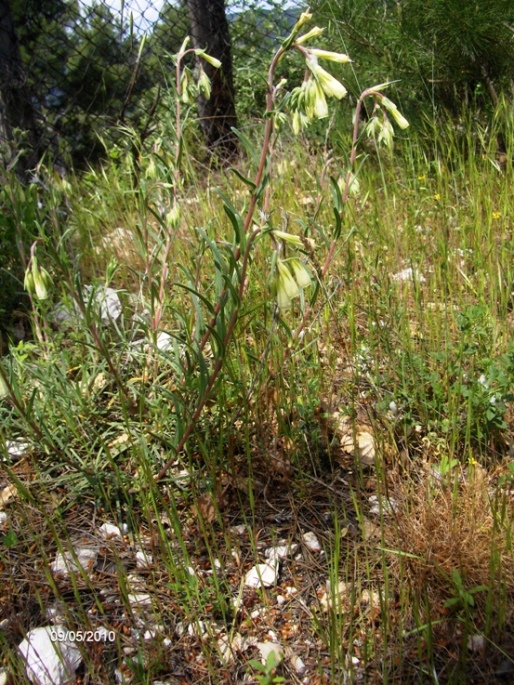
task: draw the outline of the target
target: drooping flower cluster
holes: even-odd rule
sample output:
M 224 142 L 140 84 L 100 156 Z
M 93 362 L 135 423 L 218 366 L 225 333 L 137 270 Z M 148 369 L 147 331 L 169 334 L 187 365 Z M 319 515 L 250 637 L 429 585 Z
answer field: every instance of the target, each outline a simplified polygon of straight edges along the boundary
M 316 48 L 308 48 L 303 45 L 312 39 L 318 37 L 323 33 L 323 28 L 315 27 L 298 37 L 299 29 L 313 17 L 310 13 L 304 12 L 295 26 L 292 33 L 282 46 L 287 49 L 294 47 L 304 56 L 307 69 L 305 78 L 301 86 L 293 89 L 289 97 L 289 106 L 292 116 L 292 129 L 297 134 L 313 121 L 328 116 L 327 98 L 333 97 L 340 100 L 347 94 L 347 90 L 341 82 L 319 65 L 318 59 L 344 64 L 352 62 L 348 55 Z M 402 130 L 410 125 L 400 112 L 395 104 L 379 92 L 386 84 L 382 84 L 366 93 L 376 97 L 374 114 L 367 126 L 368 135 L 375 137 L 378 143 L 391 147 L 394 134 L 394 129 L 386 114 L 386 110 Z M 377 116 L 382 112 L 382 116 Z
M 186 66 L 182 71 L 180 81 L 180 98 L 181 102 L 187 105 L 192 105 L 198 94 L 202 95 L 208 100 L 211 95 L 211 83 L 210 79 L 202 67 L 200 65 L 199 73 L 196 82 L 190 69 Z M 206 53 L 204 49 L 195 49 L 190 51 L 212 66 L 217 69 L 221 67 L 221 61 L 214 57 Z M 184 41 L 177 56 L 183 57 L 190 39 L 188 36 Z
M 344 64 L 351 61 L 347 54 L 320 49 L 302 47 L 306 42 L 321 35 L 324 29 L 315 27 L 305 34 L 294 39 L 294 44 L 304 56 L 307 69 L 307 75 L 301 86 L 293 89 L 290 95 L 289 104 L 292 114 L 292 129 L 297 134 L 310 123 L 316 119 L 321 119 L 328 116 L 328 110 L 327 97 L 333 97 L 339 100 L 343 98 L 347 93 L 345 86 L 327 71 L 319 65 L 318 59 Z M 304 24 L 313 16 L 308 13 L 303 13 L 292 35 Z
M 378 144 L 382 144 L 386 147 L 391 148 L 393 144 L 394 130 L 393 126 L 387 115 L 386 110 L 390 114 L 396 123 L 402 130 L 408 127 L 409 123 L 405 117 L 399 111 L 397 105 L 377 91 L 389 84 L 381 84 L 381 86 L 377 86 L 374 93 L 376 100 L 373 113 L 366 127 L 366 132 L 368 136 L 375 138 Z

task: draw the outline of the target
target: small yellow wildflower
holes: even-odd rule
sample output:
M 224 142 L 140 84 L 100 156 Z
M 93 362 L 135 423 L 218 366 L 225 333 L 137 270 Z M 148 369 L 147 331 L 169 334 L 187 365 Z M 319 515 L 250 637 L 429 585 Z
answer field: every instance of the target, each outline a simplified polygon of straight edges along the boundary
M 421 182 L 426 180 L 426 175 L 424 174 L 417 176 L 417 180 Z
M 438 193 L 437 192 L 434 196 L 434 198 L 436 201 L 440 201 L 441 197 L 442 196 Z
M 501 217 L 501 212 L 497 211 L 494 211 L 492 214 L 492 219 L 495 220 L 499 220 Z

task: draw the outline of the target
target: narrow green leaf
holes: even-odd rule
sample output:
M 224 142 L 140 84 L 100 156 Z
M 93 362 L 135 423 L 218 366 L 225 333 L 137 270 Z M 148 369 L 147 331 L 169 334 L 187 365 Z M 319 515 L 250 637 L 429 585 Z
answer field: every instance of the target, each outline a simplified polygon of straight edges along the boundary
M 254 191 L 256 187 L 255 183 L 243 175 L 237 168 L 233 167 L 229 167 L 228 170 L 233 172 L 237 177 L 247 185 Z
M 334 239 L 339 239 L 342 229 L 342 225 L 341 216 L 338 210 L 337 210 L 335 206 L 333 209 L 335 225 L 334 234 Z
M 237 244 L 239 245 L 241 250 L 244 250 L 245 236 L 243 228 L 243 222 L 241 216 L 230 206 L 224 203 L 224 210 L 231 222 L 234 229 Z
M 194 287 L 183 284 L 184 283 L 174 282 L 172 285 L 183 289 L 189 292 L 194 296 L 203 302 L 206 306 L 211 314 L 214 314 L 214 308 L 211 302 L 207 298 L 197 291 Z
M 341 191 L 338 183 L 336 179 L 331 176 L 330 179 L 330 189 L 332 194 L 333 200 L 333 205 L 334 209 L 338 212 L 342 212 L 344 207 Z

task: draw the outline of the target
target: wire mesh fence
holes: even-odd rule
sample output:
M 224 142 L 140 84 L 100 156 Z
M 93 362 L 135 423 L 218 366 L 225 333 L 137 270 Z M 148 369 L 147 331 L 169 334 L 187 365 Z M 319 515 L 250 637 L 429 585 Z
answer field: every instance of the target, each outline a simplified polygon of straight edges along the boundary
M 179 3 L 157 0 L 0 0 L 0 14 L 4 5 L 10 10 L 24 74 L 23 97 L 30 100 L 39 149 L 46 150 L 63 164 L 79 166 L 90 163 L 105 153 L 105 132 L 121 125 L 131 126 L 144 134 L 151 127 L 151 119 L 166 100 L 165 94 L 172 87 L 173 69 L 170 56 L 177 52 L 185 36 L 191 32 L 191 0 Z M 289 32 L 303 8 L 301 0 L 210 0 L 203 3 L 209 9 L 195 19 L 206 22 L 206 31 L 212 30 L 212 6 L 223 9 L 227 21 L 237 115 L 241 119 L 263 114 L 265 93 L 264 68 L 281 37 Z M 0 64 L 5 79 L 8 72 L 1 36 L 3 28 L 0 17 Z

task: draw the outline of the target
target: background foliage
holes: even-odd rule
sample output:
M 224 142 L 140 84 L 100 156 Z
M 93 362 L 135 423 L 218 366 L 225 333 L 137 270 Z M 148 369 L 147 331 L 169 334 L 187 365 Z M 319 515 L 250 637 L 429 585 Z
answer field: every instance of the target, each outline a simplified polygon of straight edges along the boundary
M 41 147 L 60 169 L 84 170 L 106 158 L 119 159 L 129 152 L 137 169 L 153 143 L 157 123 L 165 130 L 170 106 L 169 91 L 173 76 L 172 56 L 190 29 L 185 7 L 177 1 L 157 6 L 149 2 L 141 12 L 130 11 L 137 6 L 127 2 L 117 11 L 104 0 L 13 0 L 10 4 L 38 124 Z M 511 102 L 514 67 L 514 5 L 508 0 L 482 0 L 471 5 L 463 0 L 405 0 L 397 1 L 357 0 L 341 3 L 335 0 L 314 0 L 315 23 L 328 27 L 320 43 L 346 51 L 354 61 L 354 70 L 344 70 L 345 83 L 355 99 L 364 85 L 396 80 L 390 92 L 430 149 L 435 127 L 444 128 L 448 120 L 467 133 L 469 120 L 476 129 L 470 148 L 476 153 L 480 137 L 490 130 L 494 106 L 503 98 Z M 266 84 L 262 68 L 278 45 L 280 35 L 286 35 L 305 5 L 282 0 L 262 2 L 229 0 L 227 7 L 233 55 L 237 110 L 241 126 L 247 127 L 264 112 Z M 10 247 L 2 251 L 3 311 L 10 312 L 22 293 L 14 291 L 13 234 L 7 227 L 1 239 Z M 351 108 L 343 100 L 330 127 L 328 140 L 339 151 L 344 152 Z M 278 74 L 292 84 L 300 78 L 303 68 L 301 61 L 279 66 Z M 307 133 L 316 147 L 324 144 L 327 125 L 320 122 Z M 189 135 L 197 157 L 202 159 L 201 138 L 191 130 Z M 497 150 L 504 152 L 505 126 L 496 126 Z M 470 142 L 469 136 L 463 135 L 463 146 Z M 335 70 L 335 75 L 343 78 L 343 70 Z

